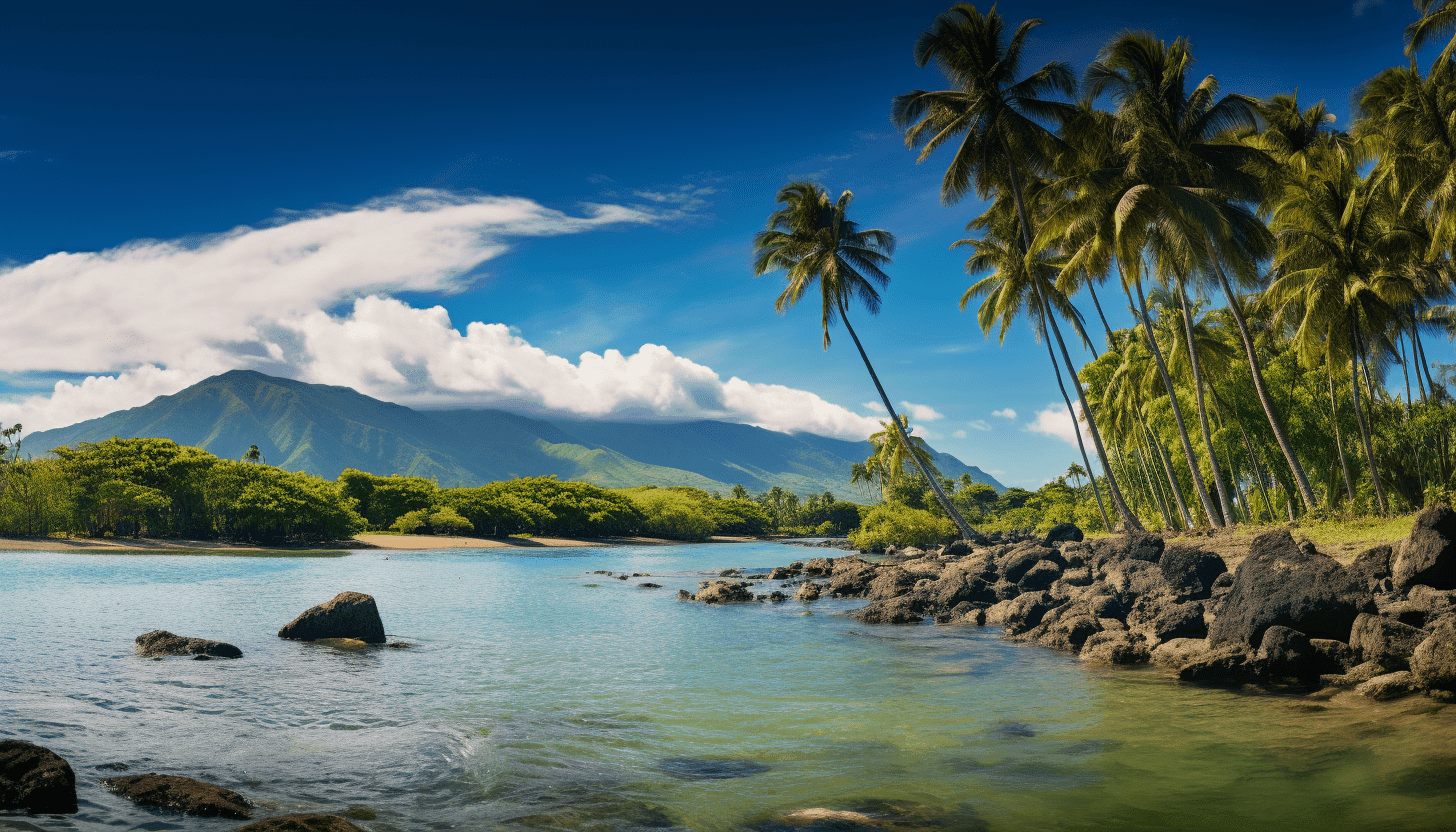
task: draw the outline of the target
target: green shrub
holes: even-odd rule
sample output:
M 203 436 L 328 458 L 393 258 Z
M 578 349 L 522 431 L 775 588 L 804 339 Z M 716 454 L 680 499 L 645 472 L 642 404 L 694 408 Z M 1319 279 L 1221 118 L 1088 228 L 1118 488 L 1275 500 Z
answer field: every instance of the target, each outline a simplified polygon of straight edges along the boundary
M 403 534 L 413 534 L 420 533 L 429 526 L 429 511 L 422 509 L 408 512 L 396 519 L 390 528 Z
M 862 550 L 882 549 L 890 545 L 901 546 L 907 545 L 924 546 L 944 543 L 956 538 L 957 530 L 951 520 L 937 517 L 927 511 L 895 503 L 886 503 L 872 509 L 865 517 L 861 526 L 849 535 L 850 543 Z
M 474 530 L 471 521 L 462 516 L 450 507 L 443 507 L 429 514 L 429 525 L 434 535 L 452 535 L 465 533 Z

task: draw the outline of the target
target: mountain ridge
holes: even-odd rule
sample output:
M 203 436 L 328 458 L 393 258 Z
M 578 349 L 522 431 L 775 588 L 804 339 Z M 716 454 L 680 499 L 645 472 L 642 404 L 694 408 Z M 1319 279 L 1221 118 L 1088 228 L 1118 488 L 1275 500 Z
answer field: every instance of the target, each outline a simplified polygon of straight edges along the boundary
M 347 387 L 307 383 L 246 370 L 232 370 L 134 408 L 24 437 L 27 445 L 44 449 L 121 437 L 160 437 L 203 448 L 220 457 L 237 458 L 255 443 L 269 463 L 334 479 L 344 468 L 434 478 L 442 487 L 471 486 L 514 477 L 550 475 L 589 482 L 605 487 L 686 485 L 725 492 L 738 483 L 757 493 L 777 486 L 804 496 L 829 490 L 845 500 L 863 496 L 849 481 L 849 466 L 866 455 L 865 444 L 805 433 L 782 433 L 753 426 L 707 420 L 649 423 L 528 416 L 496 409 L 418 410 L 367 396 Z M 964 473 L 1001 491 L 1005 488 L 990 475 L 947 454 L 935 452 L 935 462 L 945 476 L 955 479 Z

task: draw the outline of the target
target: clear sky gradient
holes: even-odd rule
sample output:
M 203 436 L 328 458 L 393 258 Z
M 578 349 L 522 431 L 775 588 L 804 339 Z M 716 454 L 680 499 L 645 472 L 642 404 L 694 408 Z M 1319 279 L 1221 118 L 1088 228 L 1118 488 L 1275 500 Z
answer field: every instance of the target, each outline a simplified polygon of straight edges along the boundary
M 1022 327 L 998 348 L 956 304 L 968 284 L 963 251 L 948 249 L 981 206 L 939 203 L 943 156 L 918 166 L 889 121 L 890 98 L 915 88 L 943 88 L 938 72 L 913 66 L 911 44 L 948 3 L 519 4 L 516 3 L 11 4 L 1 33 L 0 246 L 8 326 L 0 419 L 39 430 L 141 403 L 233 366 L 353 387 L 410 405 L 480 405 L 634 418 L 708 416 L 850 436 L 872 424 L 874 390 L 842 329 L 827 353 L 821 349 L 817 309 L 807 305 L 781 317 L 772 310 L 782 277 L 751 278 L 751 244 L 783 183 L 803 178 L 856 193 L 853 216 L 900 238 L 882 315 L 854 319 L 894 401 L 908 403 L 921 435 L 1011 485 L 1038 486 L 1077 458 L 1044 351 Z M 998 4 L 1010 22 L 1040 16 L 1027 69 L 1060 58 L 1080 72 L 1107 40 L 1129 27 L 1193 41 L 1198 73 L 1218 76 L 1225 91 L 1324 100 L 1345 125 L 1353 88 L 1385 67 L 1404 62 L 1400 32 L 1415 14 L 1405 0 L 1182 3 L 1018 1 Z

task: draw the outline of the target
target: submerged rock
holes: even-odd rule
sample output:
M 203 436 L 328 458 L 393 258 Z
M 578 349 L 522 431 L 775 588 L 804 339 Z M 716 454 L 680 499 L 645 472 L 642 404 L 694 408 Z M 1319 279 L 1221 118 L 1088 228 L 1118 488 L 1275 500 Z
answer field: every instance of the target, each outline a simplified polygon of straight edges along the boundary
M 674 779 L 693 781 L 730 779 L 750 777 L 770 771 L 772 766 L 756 761 L 740 758 L 671 757 L 660 760 L 656 768 Z
M 0 810 L 24 810 L 39 814 L 65 814 L 78 812 L 74 772 L 64 759 L 47 748 L 20 740 L 0 740 Z
M 752 586 L 746 581 L 733 582 L 721 580 L 715 580 L 709 582 L 694 595 L 691 599 L 706 604 L 739 603 L 754 601 L 754 596 L 748 587 Z
M 260 820 L 237 828 L 234 832 L 364 832 L 359 827 L 336 815 L 304 813 L 280 816 Z
M 328 638 L 356 639 L 372 644 L 383 644 L 387 640 L 374 597 L 356 592 L 343 592 L 331 600 L 307 610 L 281 629 L 278 634 L 279 638 L 309 641 Z
M 144 774 L 106 779 L 101 782 L 108 790 L 139 805 L 169 809 L 196 816 L 247 819 L 252 816 L 252 807 L 242 795 L 222 787 L 185 777 L 154 774 Z
M 158 658 L 168 656 L 182 656 L 218 658 L 240 658 L 243 652 L 234 645 L 217 641 L 177 636 L 169 631 L 155 630 L 136 637 L 137 651 L 140 656 L 147 658 Z

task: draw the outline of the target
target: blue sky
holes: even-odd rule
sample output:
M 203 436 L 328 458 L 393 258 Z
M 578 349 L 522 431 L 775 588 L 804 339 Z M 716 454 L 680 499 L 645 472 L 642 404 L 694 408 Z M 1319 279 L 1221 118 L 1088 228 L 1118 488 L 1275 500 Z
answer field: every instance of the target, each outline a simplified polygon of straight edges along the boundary
M 862 224 L 892 230 L 900 244 L 881 316 L 854 318 L 893 400 L 914 403 L 915 424 L 934 444 L 1014 485 L 1034 486 L 1065 470 L 1076 454 L 1043 349 L 1018 329 L 998 348 L 956 304 L 968 284 L 963 252 L 948 250 L 980 206 L 939 204 L 940 156 L 918 166 L 889 121 L 889 99 L 913 88 L 942 88 L 938 72 L 913 66 L 910 47 L 945 3 L 784 3 L 499 5 L 478 3 L 37 4 L 9 8 L 0 44 L 6 91 L 0 95 L 0 251 L 10 324 L 0 342 L 7 359 L 0 420 L 48 428 L 128 407 L 236 366 L 335 384 L 413 405 L 475 405 L 625 418 L 713 417 L 851 436 L 869 426 L 874 391 L 846 335 L 822 351 L 816 308 L 773 313 L 780 277 L 751 278 L 751 244 L 783 183 L 804 177 L 857 195 L 852 212 Z M 1060 58 L 1080 69 L 1123 28 L 1192 39 L 1200 73 L 1215 74 L 1225 90 L 1263 96 L 1298 91 L 1302 104 L 1324 100 L 1345 123 L 1354 86 L 1402 58 L 1400 33 L 1415 13 L 1401 0 L 1346 2 L 1104 3 L 1000 2 L 1009 21 L 1040 17 L 1029 66 Z

